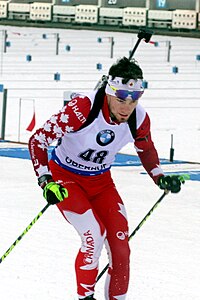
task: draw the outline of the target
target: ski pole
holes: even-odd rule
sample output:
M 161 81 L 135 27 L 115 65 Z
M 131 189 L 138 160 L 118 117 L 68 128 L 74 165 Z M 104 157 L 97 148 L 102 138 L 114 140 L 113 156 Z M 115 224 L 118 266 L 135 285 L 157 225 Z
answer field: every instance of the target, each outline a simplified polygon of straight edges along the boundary
M 130 61 L 139 45 L 141 41 L 142 40 L 144 39 L 147 44 L 150 40 L 153 33 L 153 31 L 146 29 L 140 29 L 137 36 L 138 38 L 138 39 L 134 47 L 129 56 L 129 61 Z
M 144 40 L 147 44 L 150 40 L 152 35 L 153 35 L 153 31 L 152 31 L 148 29 L 139 29 L 138 36 L 137 34 L 138 39 L 134 47 L 130 53 L 129 57 L 129 61 L 131 60 L 133 56 L 141 41 L 144 39 Z M 101 86 L 106 85 L 108 78 L 106 75 L 103 75 L 101 79 L 99 80 L 94 89 L 95 90 L 99 89 Z
M 47 209 L 50 205 L 49 202 L 38 214 L 26 228 L 22 233 L 15 241 L 10 247 L 4 254 L 0 259 L 0 263 L 6 258 L 13 249 L 20 241 L 23 237 L 32 227 L 43 214 Z
M 138 225 L 130 235 L 128 240 L 130 241 L 130 240 L 137 232 L 142 226 L 145 222 L 155 209 L 158 205 L 169 192 L 170 191 L 165 190 L 163 194 L 162 195 L 153 206 L 149 211 Z M 100 273 L 97 278 L 96 282 L 100 281 L 99 280 L 107 270 L 109 266 L 109 265 L 108 263 Z

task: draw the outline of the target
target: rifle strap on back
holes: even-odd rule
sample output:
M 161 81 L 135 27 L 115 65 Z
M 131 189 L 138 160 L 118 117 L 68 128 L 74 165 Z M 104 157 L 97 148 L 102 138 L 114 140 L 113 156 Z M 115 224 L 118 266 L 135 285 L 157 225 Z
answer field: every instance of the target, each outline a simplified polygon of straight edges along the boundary
M 136 136 L 137 125 L 136 118 L 136 107 L 133 112 L 130 116 L 128 120 L 128 124 L 132 135 L 135 140 Z
M 98 116 L 101 109 L 102 109 L 105 95 L 105 87 L 101 87 L 97 92 L 95 96 L 94 102 L 92 107 L 91 111 L 90 111 L 86 121 L 85 122 L 80 128 L 79 130 L 84 128 L 91 124 Z

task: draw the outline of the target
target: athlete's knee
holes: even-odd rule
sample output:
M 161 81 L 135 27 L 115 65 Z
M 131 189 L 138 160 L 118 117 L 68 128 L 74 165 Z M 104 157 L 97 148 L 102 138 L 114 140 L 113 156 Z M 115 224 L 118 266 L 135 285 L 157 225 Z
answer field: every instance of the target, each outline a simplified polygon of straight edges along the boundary
M 84 263 L 88 265 L 88 269 L 92 269 L 96 267 L 97 267 L 99 258 L 101 253 L 102 248 L 104 243 L 105 235 L 105 229 L 102 235 L 100 232 L 100 230 L 97 230 L 91 227 L 92 228 L 88 230 L 83 233 L 81 237 L 82 241 L 81 252 L 84 253 Z
M 105 237 L 106 234 L 104 225 L 99 221 L 98 221 L 93 212 L 92 209 L 88 209 L 87 211 L 81 214 L 76 214 L 72 212 L 66 211 L 65 212 L 66 217 L 73 226 L 75 227 L 81 238 L 81 252 L 83 255 L 83 265 L 86 267 L 87 264 L 87 269 L 92 269 L 96 267 L 97 267 L 102 248 L 104 243 Z
M 112 251 L 112 261 L 113 267 L 117 265 L 122 265 L 124 266 L 129 264 L 130 256 L 130 248 L 128 243 L 123 243 L 119 248 L 119 245 L 116 249 L 116 251 Z

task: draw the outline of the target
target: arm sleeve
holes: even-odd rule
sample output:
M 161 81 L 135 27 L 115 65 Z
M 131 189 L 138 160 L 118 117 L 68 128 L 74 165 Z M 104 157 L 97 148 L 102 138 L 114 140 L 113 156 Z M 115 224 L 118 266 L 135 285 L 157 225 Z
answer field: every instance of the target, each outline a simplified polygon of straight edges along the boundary
M 83 125 L 86 120 L 91 108 L 91 103 L 88 97 L 78 96 L 73 99 L 56 114 L 52 116 L 49 120 L 47 120 L 41 128 L 37 129 L 35 133 L 31 136 L 28 145 L 31 158 L 36 176 L 39 177 L 45 174 L 51 174 L 48 164 L 48 146 L 61 138 L 65 134 L 69 132 L 76 131 Z
M 146 113 L 144 120 L 136 132 L 135 145 L 136 150 L 141 161 L 143 166 L 147 172 L 157 185 L 158 178 L 162 175 L 163 175 L 163 171 L 160 166 L 160 162 L 158 156 L 158 154 L 151 137 L 150 124 L 150 120 L 148 114 Z

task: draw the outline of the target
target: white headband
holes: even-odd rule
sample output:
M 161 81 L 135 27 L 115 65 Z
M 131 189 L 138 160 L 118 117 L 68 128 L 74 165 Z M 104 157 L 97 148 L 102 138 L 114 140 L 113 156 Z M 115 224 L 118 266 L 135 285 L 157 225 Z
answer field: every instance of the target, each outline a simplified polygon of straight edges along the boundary
M 115 96 L 115 91 L 109 86 L 112 86 L 117 89 L 121 90 L 136 91 L 143 91 L 144 89 L 142 83 L 143 85 L 143 81 L 140 79 L 136 79 L 138 80 L 131 79 L 125 84 L 122 83 L 123 78 L 119 77 L 115 77 L 113 80 L 111 75 L 109 75 L 108 79 L 108 83 L 107 83 L 105 91 L 107 95 L 108 94 L 112 96 Z

